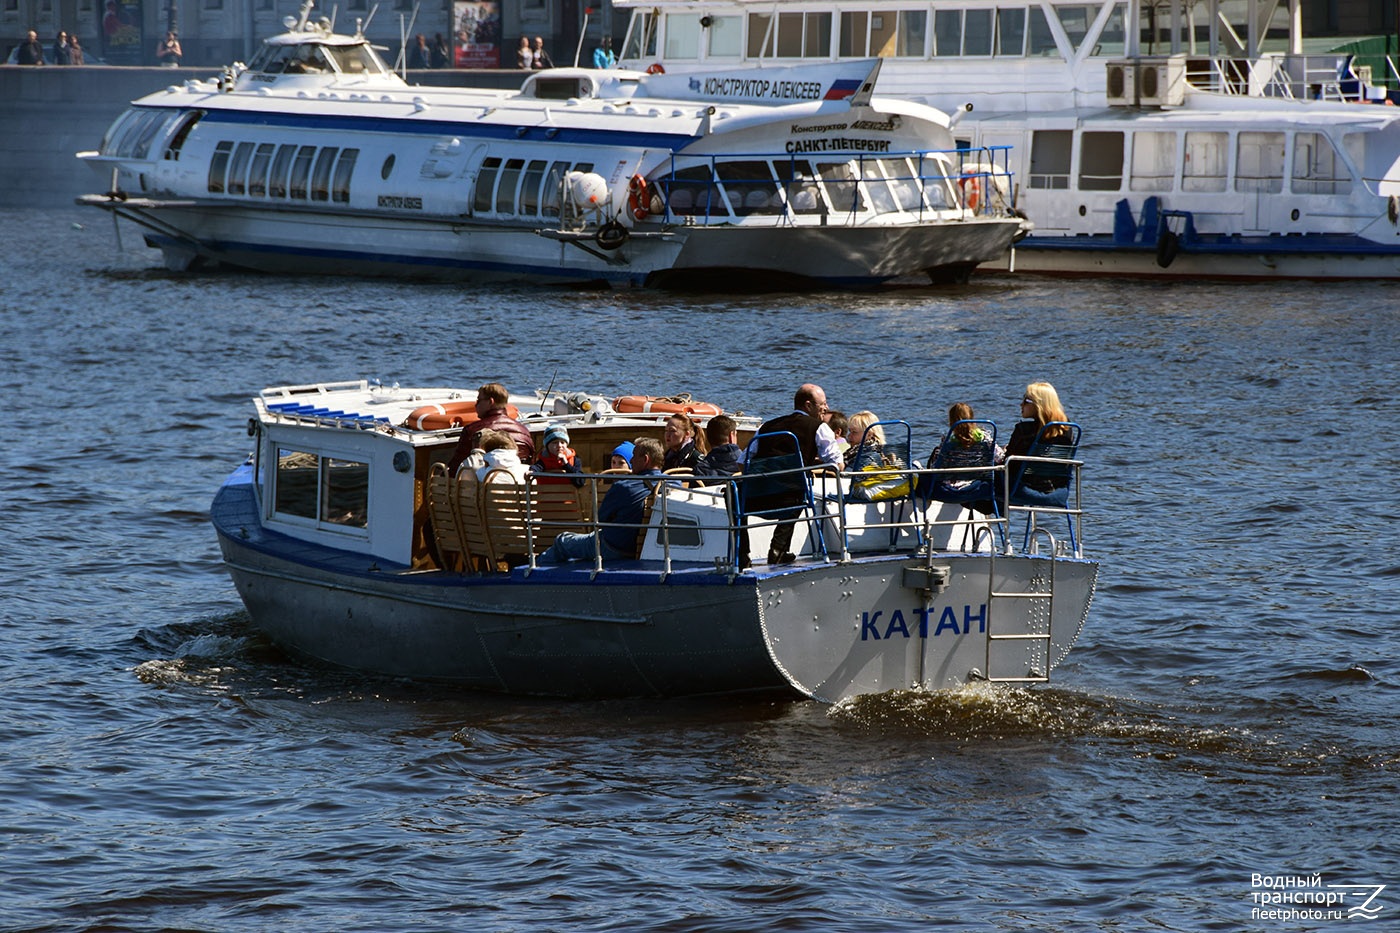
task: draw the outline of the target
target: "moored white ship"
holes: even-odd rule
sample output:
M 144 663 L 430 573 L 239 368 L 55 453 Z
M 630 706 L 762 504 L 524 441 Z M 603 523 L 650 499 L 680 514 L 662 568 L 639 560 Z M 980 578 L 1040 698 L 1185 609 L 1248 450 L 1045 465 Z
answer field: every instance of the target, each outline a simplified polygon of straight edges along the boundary
M 738 102 L 712 103 L 705 89 L 672 75 L 556 68 L 529 76 L 519 92 L 409 86 L 385 67 L 363 35 L 345 36 L 309 22 L 309 4 L 285 34 L 271 38 L 246 69 L 232 69 L 219 81 L 189 81 L 141 99 L 113 125 L 97 152 L 82 153 L 111 189 L 79 200 L 141 225 L 173 269 L 218 262 L 259 270 L 634 284 L 736 284 L 741 276 L 767 286 L 800 279 L 838 286 L 875 284 L 904 276 L 963 279 L 979 264 L 1001 258 L 1029 226 L 1007 209 L 966 203 L 958 186 L 963 170 L 945 114 L 921 105 L 872 97 L 876 60 L 763 74 L 769 92 Z M 730 79 L 754 84 L 740 68 Z
M 882 56 L 878 92 L 951 110 L 972 105 L 955 134 L 970 148 L 1010 146 L 1013 183 L 997 193 L 1033 218 L 1037 228 L 1014 251 L 1015 270 L 1056 273 L 1259 278 L 1400 278 L 1400 112 L 1366 76 L 1400 81 L 1391 61 L 1356 68 L 1350 55 L 1305 53 L 1300 0 L 1286 6 L 1261 0 L 1215 0 L 1211 3 L 1056 0 L 909 2 L 802 0 L 617 0 L 636 9 L 621 58 L 624 67 L 660 66 L 697 77 L 740 65 L 768 67 Z

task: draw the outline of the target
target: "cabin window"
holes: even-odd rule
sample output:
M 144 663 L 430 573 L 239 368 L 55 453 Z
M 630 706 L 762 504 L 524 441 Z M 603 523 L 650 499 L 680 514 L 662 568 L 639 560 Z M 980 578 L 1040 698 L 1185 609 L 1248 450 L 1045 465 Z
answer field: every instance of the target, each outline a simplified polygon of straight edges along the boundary
M 318 516 L 319 486 L 319 457 L 312 453 L 285 448 L 278 448 L 274 496 L 274 512 L 280 515 L 314 519 Z
M 720 180 L 727 194 L 729 203 L 734 206 L 734 213 L 740 216 L 752 214 L 775 214 L 781 212 L 781 202 L 768 161 L 734 161 L 719 163 L 716 168 Z
M 255 145 L 249 141 L 237 145 L 232 158 L 228 175 L 227 192 L 233 195 L 244 195 L 246 191 L 246 174 L 249 162 Z
M 900 11 L 898 15 L 898 23 L 897 40 L 894 54 L 899 57 L 924 57 L 928 30 L 928 11 Z
M 860 164 L 861 176 L 864 180 L 866 189 L 877 213 L 891 213 L 897 211 L 897 200 L 889 188 L 881 169 L 879 160 L 863 160 Z
M 267 197 L 267 173 L 276 144 L 268 143 L 258 145 L 254 155 L 248 181 L 248 195 L 255 197 Z
M 818 173 L 825 185 L 828 197 L 834 211 L 839 214 L 865 212 L 867 208 L 850 162 L 818 164 Z
M 395 155 L 391 153 L 384 161 L 381 168 L 381 178 L 386 181 L 392 172 L 396 159 Z
M 220 141 L 217 145 L 210 162 L 207 185 L 208 193 L 225 193 L 225 175 L 230 154 L 233 148 L 233 141 Z
M 506 162 L 497 187 L 495 202 L 495 209 L 498 214 L 510 214 L 515 213 L 516 196 L 521 173 L 524 163 L 524 159 L 511 159 Z
M 279 146 L 272 164 L 268 186 L 269 196 L 275 198 L 286 198 L 288 187 L 287 183 L 289 170 L 297 148 L 295 145 L 286 144 Z
M 1033 189 L 1066 190 L 1069 186 L 1072 143 L 1072 130 L 1047 130 L 1032 132 L 1031 161 L 1028 176 L 1029 186 Z
M 1083 132 L 1080 142 L 1080 165 L 1079 186 L 1081 190 L 1100 191 L 1117 191 L 1121 188 L 1124 159 L 1124 140 L 1122 132 Z
M 290 197 L 294 199 L 307 199 L 308 193 L 308 186 L 312 164 L 316 150 L 314 146 L 303 146 L 298 150 L 292 170 L 290 185 Z
M 496 178 L 501 162 L 498 157 L 489 157 L 484 159 L 477 178 L 473 199 L 473 212 L 478 214 L 491 212 Z
M 838 54 L 844 58 L 859 58 L 866 57 L 868 53 L 868 12 L 841 12 Z
M 955 57 L 961 54 L 963 22 L 961 10 L 936 10 L 934 25 L 935 56 L 948 57 Z
M 539 212 L 540 201 L 539 190 L 545 174 L 545 170 L 548 163 L 543 160 L 535 160 L 528 163 L 522 182 L 520 196 L 520 213 L 529 216 L 536 216 Z
M 347 148 L 342 150 L 335 166 L 332 194 L 332 201 L 339 203 L 349 203 L 349 190 L 354 168 L 359 152 L 358 148 Z
M 99 147 L 99 151 L 105 155 L 113 154 L 115 147 L 115 141 L 124 133 L 130 122 L 136 118 L 140 111 L 134 110 L 129 110 L 116 120 L 108 129 Z
M 354 528 L 367 528 L 369 468 L 367 463 L 279 447 L 273 497 L 274 511 L 277 516 L 305 519 L 336 526 Z
M 738 58 L 743 52 L 743 24 L 741 16 L 712 16 L 710 25 L 707 30 L 708 56 L 712 58 Z
M 1280 193 L 1283 187 L 1285 137 L 1284 133 L 1241 132 L 1238 137 L 1235 190 L 1245 192 Z
M 1177 134 L 1168 132 L 1142 131 L 1134 134 L 1132 140 L 1132 161 L 1129 187 L 1131 191 L 1164 192 L 1173 190 L 1177 160 Z
M 700 18 L 699 14 L 671 14 L 666 17 L 665 58 L 680 60 L 693 60 L 699 58 L 701 33 Z
M 708 165 L 681 168 L 662 181 L 668 206 L 673 213 L 680 215 L 707 216 L 716 212 L 723 214 L 727 213 L 724 207 L 719 205 L 719 197 L 712 180 L 712 172 Z
M 140 134 L 135 137 L 131 154 L 133 158 L 146 159 L 149 155 L 152 144 L 158 139 L 164 137 L 168 128 L 172 126 L 180 117 L 180 113 L 163 111 L 152 115 L 152 119 L 146 123 Z
M 1325 134 L 1304 132 L 1295 135 L 1292 177 L 1292 190 L 1296 193 L 1338 195 L 1351 193 L 1351 177 L 1346 165 L 1339 157 L 1329 138 Z
M 825 209 L 820 192 L 815 180 L 816 172 L 811 163 L 805 160 L 794 160 L 778 166 L 780 179 L 783 183 L 788 206 L 791 211 L 798 214 L 820 214 Z
M 963 43 L 962 55 L 967 56 L 991 56 L 994 33 L 993 26 L 993 9 L 971 9 L 964 12 Z
M 869 27 L 869 56 L 888 57 L 894 55 L 898 21 L 897 12 L 893 10 L 879 10 L 870 12 Z
M 619 56 L 624 59 L 638 59 L 656 56 L 656 36 L 659 13 L 636 11 L 632 19 Z
M 319 151 L 312 174 L 311 187 L 311 201 L 330 201 L 330 189 L 331 171 L 338 153 L 338 147 L 324 147 Z
M 781 58 L 826 57 L 830 55 L 831 33 L 831 14 L 826 12 L 787 12 L 778 14 L 776 23 L 771 13 L 749 13 L 748 58 L 776 57 Z
M 1026 12 L 1024 8 L 1013 8 L 1011 9 L 998 9 L 997 14 L 997 45 L 996 52 L 997 56 L 1022 57 L 1025 53 L 1025 18 Z
M 1115 7 L 1110 14 L 1092 50 L 1092 55 L 1100 57 L 1115 57 L 1125 54 L 1126 42 L 1122 6 Z M 1097 8 L 1093 12 L 1097 16 Z
M 919 173 L 907 158 L 881 159 L 880 161 L 895 197 L 898 209 L 913 213 L 921 212 L 927 207 L 922 196 L 923 185 Z M 930 162 L 927 167 L 930 171 L 937 167 L 936 163 Z
M 1029 22 L 1027 55 L 1038 57 L 1060 57 L 1059 49 L 1042 7 L 1038 5 L 1031 7 L 1029 11 Z
M 1228 167 L 1228 134 L 1221 132 L 1186 132 L 1185 137 L 1185 149 L 1183 161 L 1182 190 L 1186 192 L 1225 192 Z
M 541 215 L 548 217 L 558 217 L 560 212 L 561 195 L 563 180 L 569 169 L 569 164 L 564 161 L 556 161 L 551 165 L 544 181 L 541 199 Z
M 108 154 L 126 157 L 132 155 L 139 142 L 153 122 L 158 123 L 161 119 L 161 113 L 148 111 L 133 111 L 131 119 L 112 134 L 113 140 Z
M 1085 38 L 1099 11 L 1098 7 L 1089 5 L 1077 6 L 1068 6 L 1054 5 L 1053 8 L 1070 42 L 1072 49 L 1077 52 Z
M 163 155 L 164 160 L 177 161 L 190 132 L 205 113 L 202 111 L 194 111 L 184 115 L 170 142 Z

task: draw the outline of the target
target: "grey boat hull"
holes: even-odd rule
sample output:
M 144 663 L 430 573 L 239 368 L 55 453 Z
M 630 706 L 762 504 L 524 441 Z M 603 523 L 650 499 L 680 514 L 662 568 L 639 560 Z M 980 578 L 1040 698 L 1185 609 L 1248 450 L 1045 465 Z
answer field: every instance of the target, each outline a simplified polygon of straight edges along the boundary
M 482 577 L 380 566 L 365 556 L 305 544 L 259 527 L 247 487 L 225 486 L 212 509 L 224 560 L 255 627 L 293 653 L 345 668 L 511 694 L 602 697 L 783 691 L 827 701 L 895 689 L 956 687 L 975 679 L 1042 681 L 1071 648 L 1087 616 L 1097 576 L 1097 563 L 1078 559 L 953 553 L 866 556 L 844 563 L 804 562 L 760 573 L 733 574 L 702 566 L 666 569 L 659 561 L 628 561 L 595 574 L 583 563 Z

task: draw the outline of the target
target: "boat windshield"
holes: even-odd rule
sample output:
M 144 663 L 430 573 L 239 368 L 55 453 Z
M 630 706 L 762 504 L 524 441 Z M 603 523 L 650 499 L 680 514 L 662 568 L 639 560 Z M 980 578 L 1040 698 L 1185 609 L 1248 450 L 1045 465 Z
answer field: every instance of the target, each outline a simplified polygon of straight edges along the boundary
M 366 42 L 349 45 L 326 45 L 308 42 L 288 45 L 265 45 L 250 63 L 248 71 L 269 74 L 332 74 L 337 72 L 349 75 L 379 75 L 387 73 L 386 66 Z

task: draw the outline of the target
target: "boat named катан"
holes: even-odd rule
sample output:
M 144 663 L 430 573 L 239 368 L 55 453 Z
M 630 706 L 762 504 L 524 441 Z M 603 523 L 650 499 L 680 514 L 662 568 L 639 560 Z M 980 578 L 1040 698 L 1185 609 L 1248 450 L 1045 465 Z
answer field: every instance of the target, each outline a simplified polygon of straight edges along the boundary
M 111 126 L 98 151 L 82 153 L 110 190 L 78 199 L 140 225 L 174 270 L 219 263 L 262 271 L 648 285 L 733 285 L 741 278 L 766 286 L 813 280 L 831 286 L 872 285 L 906 276 L 963 281 L 980 263 L 1001 260 L 1031 226 L 997 199 L 970 197 L 965 191 L 997 170 L 981 157 L 966 173 L 945 113 L 923 105 L 872 96 L 879 60 L 712 75 L 703 81 L 678 75 L 570 68 L 534 72 L 517 91 L 411 86 L 387 68 L 363 35 L 345 36 L 309 22 L 309 2 L 285 34 L 270 38 L 245 69 L 231 69 L 219 80 L 185 82 L 140 99 Z
M 386 388 L 359 382 L 265 388 L 254 401 L 254 454 L 223 483 L 210 510 L 225 562 L 255 627 L 292 653 L 354 669 L 505 693 L 585 697 L 681 695 L 766 691 L 830 701 L 896 689 L 956 687 L 975 680 L 1043 683 L 1072 646 L 1087 618 L 1099 564 L 1083 556 L 1078 460 L 1057 455 L 992 467 L 983 480 L 1000 484 L 1035 461 L 1059 471 L 1065 483 L 1060 505 L 1019 506 L 1013 484 L 1007 509 L 987 516 L 922 494 L 934 477 L 967 478 L 969 469 L 922 468 L 909 454 L 908 424 L 887 422 L 884 468 L 845 475 L 803 469 L 782 457 L 751 460 L 745 474 L 729 478 L 654 474 L 646 481 L 603 471 L 620 442 L 661 437 L 668 411 L 691 410 L 702 423 L 721 409 L 678 399 L 647 406 L 585 393 L 539 392 L 509 400 L 541 450 L 546 430 L 564 426 L 583 473 L 550 475 L 444 470 L 464 423 L 477 419 L 471 390 Z M 630 553 L 551 565 L 539 559 L 560 532 L 593 530 L 611 482 L 650 483 L 640 521 L 622 526 Z M 765 562 L 774 528 L 794 521 L 791 550 Z M 758 512 L 756 503 L 779 487 L 796 495 L 797 507 Z M 758 421 L 735 415 L 744 446 Z M 877 473 L 881 493 L 860 493 Z M 753 565 L 739 551 L 743 527 Z

